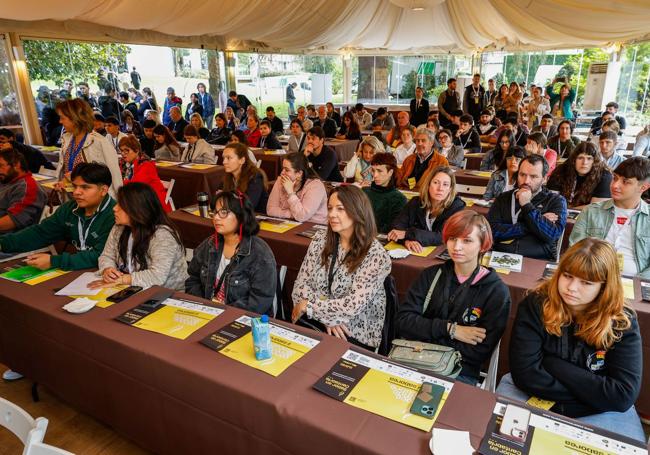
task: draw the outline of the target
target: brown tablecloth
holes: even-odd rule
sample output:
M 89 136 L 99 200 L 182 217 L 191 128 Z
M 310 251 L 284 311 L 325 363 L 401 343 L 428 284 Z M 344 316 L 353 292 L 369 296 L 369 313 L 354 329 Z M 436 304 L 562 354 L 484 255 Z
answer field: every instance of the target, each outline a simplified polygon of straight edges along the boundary
M 273 251 L 278 265 L 288 266 L 283 291 L 285 313 L 290 314 L 291 301 L 290 297 L 294 282 L 311 239 L 296 234 L 311 227 L 312 223 L 303 224 L 283 234 L 260 231 L 259 236 L 266 241 Z M 500 375 L 509 371 L 508 350 L 512 322 L 516 313 L 517 306 L 523 299 L 528 291 L 540 284 L 546 261 L 525 258 L 521 273 L 513 272 L 507 275 L 499 275 L 509 288 L 513 304 L 510 315 L 510 322 L 502 340 L 499 367 Z M 417 278 L 423 269 L 440 262 L 434 256 L 442 251 L 444 247 L 440 247 L 426 258 L 411 255 L 404 259 L 392 261 L 391 275 L 395 278 L 399 300 L 403 301 L 411 285 Z M 192 215 L 181 210 L 177 210 L 170 215 L 179 228 L 184 244 L 187 248 L 194 248 L 204 239 L 211 235 L 214 231 L 210 220 Z M 634 305 L 639 314 L 639 319 L 644 345 L 644 369 L 649 372 L 650 364 L 650 304 L 640 302 L 640 286 L 638 281 L 635 286 L 637 299 Z M 637 403 L 637 410 L 650 416 L 650 388 L 644 388 Z M 473 206 L 480 213 L 485 212 L 486 208 Z
M 344 161 L 349 161 L 355 153 L 359 142 L 358 140 L 349 140 L 327 139 L 324 144 L 332 148 L 333 148 L 337 155 L 339 162 Z
M 480 164 L 484 156 L 484 153 L 473 153 L 471 154 L 465 154 L 465 159 L 467 160 L 465 168 L 468 170 L 479 170 L 480 168 Z
M 144 301 L 159 289 L 153 288 L 106 309 L 95 308 L 87 314 L 71 315 L 60 309 L 70 298 L 53 296 L 54 290 L 70 282 L 80 272 L 73 272 L 36 286 L 31 286 L 0 280 L 0 361 L 42 385 L 79 410 L 96 418 L 148 450 L 162 454 L 306 454 L 426 454 L 430 433 L 417 430 L 334 400 L 314 390 L 313 386 L 350 346 L 345 342 L 323 334 L 320 345 L 275 378 L 199 345 L 201 339 L 240 316 L 242 311 L 231 308 L 183 341 L 128 326 L 114 320 L 116 316 Z M 437 427 L 469 431 L 473 445 L 477 448 L 495 403 L 492 394 L 460 383 L 455 385 L 436 423 Z
M 490 177 L 486 177 L 472 174 L 471 171 L 466 171 L 462 169 L 458 169 L 455 173 L 456 183 L 462 185 L 466 185 L 479 186 L 486 187 Z
M 189 169 L 178 166 L 164 167 L 157 166 L 158 175 L 161 179 L 167 181 L 175 178 L 175 184 L 171 195 L 176 207 L 183 207 L 196 204 L 197 192 L 205 192 L 212 194 L 217 190 L 221 188 L 225 172 L 223 166 L 218 165 L 208 169 L 203 170 L 195 169 Z

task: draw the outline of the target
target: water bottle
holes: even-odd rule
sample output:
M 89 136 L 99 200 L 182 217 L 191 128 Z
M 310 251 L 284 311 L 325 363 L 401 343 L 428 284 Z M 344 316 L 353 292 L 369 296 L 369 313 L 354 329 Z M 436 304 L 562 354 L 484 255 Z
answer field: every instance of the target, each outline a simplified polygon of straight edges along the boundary
M 259 318 L 252 318 L 252 333 L 255 357 L 258 361 L 270 359 L 272 356 L 272 346 L 271 341 L 269 319 L 267 315 L 263 315 Z
M 200 217 L 209 218 L 209 197 L 208 193 L 204 192 L 199 192 L 197 195 L 197 199 Z

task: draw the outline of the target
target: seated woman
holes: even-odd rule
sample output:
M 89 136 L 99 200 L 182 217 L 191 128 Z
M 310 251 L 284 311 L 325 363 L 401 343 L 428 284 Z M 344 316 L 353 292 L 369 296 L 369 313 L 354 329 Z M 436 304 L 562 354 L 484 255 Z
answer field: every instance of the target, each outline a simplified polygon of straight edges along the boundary
M 260 122 L 259 118 L 256 114 L 252 114 L 247 117 L 246 129 L 244 131 L 248 144 L 252 147 L 258 147 L 260 142 L 261 134 L 259 127 Z
M 267 186 L 267 180 L 265 175 L 250 159 L 248 155 L 248 148 L 244 144 L 236 142 L 232 142 L 227 145 L 223 152 L 223 163 L 225 174 L 223 185 L 223 191 L 237 191 L 246 194 L 255 211 L 259 213 L 265 213 L 268 199 Z
M 558 191 L 565 198 L 570 208 L 582 207 L 591 203 L 602 201 L 611 197 L 610 186 L 612 176 L 595 144 L 586 141 L 580 143 L 565 162 L 558 166 L 548 180 L 547 189 Z
M 483 196 L 483 200 L 493 200 L 502 193 L 513 189 L 517 182 L 517 173 L 521 160 L 526 157 L 526 151 L 520 147 L 516 147 L 509 148 L 505 155 L 505 159 L 502 160 L 496 171 L 493 172 L 487 185 L 486 190 Z
M 261 161 L 258 161 L 254 154 L 255 153 L 251 150 L 244 132 L 240 130 L 237 130 L 232 132 L 231 138 L 231 142 L 237 142 L 241 143 L 247 147 L 248 158 L 258 167 L 260 167 Z
M 291 120 L 290 127 L 290 135 L 288 143 L 288 152 L 292 153 L 297 152 L 303 152 L 306 144 L 306 139 L 307 135 L 304 131 L 302 122 L 298 118 Z
M 231 131 L 228 127 L 226 118 L 223 112 L 215 115 L 215 126 L 209 134 L 207 139 L 206 139 L 209 144 L 224 145 L 230 142 Z
M 261 134 L 259 143 L 259 147 L 264 149 L 271 150 L 279 150 L 283 149 L 275 134 L 272 130 L 271 122 L 267 120 L 261 120 L 259 128 Z
M 337 139 L 357 140 L 361 140 L 361 134 L 359 125 L 352 112 L 348 111 L 343 114 L 341 126 L 336 136 Z
M 193 113 L 190 117 L 190 125 L 194 126 L 198 132 L 198 136 L 202 139 L 207 140 L 211 132 L 204 126 L 204 122 L 202 116 L 198 113 Z
M 378 232 L 383 234 L 389 231 L 395 219 L 406 204 L 406 198 L 396 187 L 396 180 L 397 164 L 394 156 L 389 153 L 382 152 L 374 155 L 371 162 L 373 181 L 370 187 L 362 189 L 368 197 L 371 203 L 377 227 Z
M 355 155 L 348 162 L 344 170 L 343 175 L 345 179 L 354 178 L 354 182 L 363 186 L 370 186 L 372 181 L 371 164 L 372 157 L 377 153 L 384 152 L 384 148 L 380 141 L 375 136 L 366 136 L 360 144 Z
M 203 139 L 198 137 L 197 129 L 191 125 L 187 125 L 184 129 L 184 137 L 188 144 L 184 150 L 181 159 L 184 162 L 204 164 L 216 164 L 217 160 L 215 150 Z
M 154 155 L 156 160 L 180 161 L 181 153 L 181 147 L 167 127 L 161 124 L 159 124 L 154 127 L 153 133 L 155 142 L 154 149 Z
M 509 148 L 515 146 L 516 142 L 511 130 L 507 129 L 503 129 L 497 137 L 496 146 L 486 152 L 481 162 L 480 167 L 480 171 L 492 171 L 499 166 Z
M 158 197 L 149 185 L 139 182 L 131 182 L 121 187 L 117 194 L 117 202 L 114 208 L 115 224 L 110 233 L 98 262 L 99 272 L 102 278 L 90 285 L 94 288 L 123 284 L 143 287 L 160 286 L 177 290 L 184 290 L 184 284 L 187 277 L 187 266 L 184 249 L 178 232 L 163 210 Z
M 147 155 L 142 152 L 140 143 L 134 136 L 130 135 L 121 139 L 119 143 L 119 148 L 122 158 L 121 163 L 122 173 L 124 180 L 124 184 L 131 182 L 138 182 L 148 184 L 156 194 L 165 212 L 171 212 L 171 205 L 166 201 L 167 191 L 164 187 L 157 172 L 155 163 L 149 159 Z
M 510 339 L 510 373 L 503 377 L 497 389 L 498 394 L 524 401 L 533 396 L 553 403 L 552 411 L 631 438 L 645 441 L 644 433 L 634 406 L 642 386 L 642 345 L 637 318 L 633 309 L 626 304 L 616 252 L 607 242 L 593 238 L 585 238 L 568 249 L 564 254 L 552 278 L 539 286 L 519 304 Z
M 232 108 L 233 107 L 226 107 L 225 114 L 226 119 L 227 121 L 227 125 L 226 125 L 230 131 L 234 131 L 238 129 L 240 122 L 240 121 L 235 114 Z
M 426 268 L 410 288 L 405 301 L 400 304 L 396 319 L 397 337 L 453 347 L 462 354 L 462 370 L 457 380 L 474 385 L 478 382 L 481 366 L 487 362 L 498 343 L 507 325 L 511 302 L 508 288 L 493 269 L 488 269 L 480 265 L 482 257 L 492 246 L 492 236 L 490 226 L 486 218 L 472 210 L 463 210 L 450 217 L 444 225 L 442 237 L 451 258 L 444 263 Z
M 242 192 L 224 191 L 217 194 L 213 222 L 215 234 L 206 239 L 196 248 L 188 269 L 189 277 L 185 283 L 185 292 L 223 304 L 229 305 L 260 314 L 272 315 L 277 279 L 276 263 L 272 252 L 268 245 L 257 236 L 259 226 L 255 216 L 254 209 L 247 197 Z
M 462 147 L 453 143 L 453 139 L 451 131 L 447 129 L 442 129 L 438 131 L 436 138 L 439 144 L 440 144 L 439 153 L 447 159 L 450 165 L 458 167 L 462 167 L 464 159 L 464 151 Z
M 267 203 L 267 215 L 283 218 L 291 218 L 301 222 L 305 221 L 322 224 L 327 223 L 327 192 L 325 186 L 316 173 L 310 166 L 305 156 L 300 153 L 289 153 L 283 160 L 283 166 L 281 174 L 274 184 Z
M 401 134 L 401 144 L 395 149 L 394 154 L 397 164 L 397 166 L 401 166 L 406 158 L 410 155 L 415 152 L 416 146 L 413 139 L 413 134 L 412 130 L 408 129 L 404 129 Z
M 308 249 L 293 288 L 292 299 L 294 304 L 292 319 L 295 323 L 303 314 L 325 325 L 327 333 L 372 351 L 380 344 L 385 315 L 386 296 L 383 284 L 391 269 L 391 260 L 386 251 L 375 238 L 376 232 L 374 216 L 368 199 L 358 187 L 350 185 L 333 188 L 328 201 L 328 228 L 315 235 Z
M 411 199 L 401 212 L 393 224 L 393 228 L 388 234 L 388 239 L 392 241 L 403 241 L 405 246 L 411 251 L 418 253 L 422 252 L 423 247 L 442 244 L 442 230 L 445 222 L 455 213 L 464 209 L 466 204 L 456 193 L 456 184 L 454 171 L 446 166 L 441 166 L 426 174 L 420 187 L 419 195 Z
M 134 117 L 131 111 L 125 109 L 121 114 L 122 118 L 121 119 L 120 131 L 121 131 L 127 134 L 132 134 L 139 138 L 143 134 L 143 130 L 142 126 Z

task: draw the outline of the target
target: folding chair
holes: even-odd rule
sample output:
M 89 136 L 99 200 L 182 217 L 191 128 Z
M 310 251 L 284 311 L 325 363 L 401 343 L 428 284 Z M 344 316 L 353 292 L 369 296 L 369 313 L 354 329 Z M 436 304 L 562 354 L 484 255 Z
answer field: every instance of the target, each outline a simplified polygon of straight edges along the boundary
M 166 181 L 161 180 L 163 187 L 167 190 L 165 198 L 165 201 L 170 204 L 172 211 L 176 210 L 173 200 L 171 197 L 171 193 L 172 193 L 175 182 L 175 179 L 170 179 L 172 180 Z
M 273 317 L 281 320 L 285 320 L 285 314 L 284 307 L 282 304 L 282 292 L 287 270 L 287 266 L 281 265 L 278 271 L 276 291 L 273 302 Z
M 497 385 L 497 377 L 499 357 L 500 341 L 499 342 L 494 349 L 491 356 L 487 373 L 480 372 L 480 375 L 483 380 L 480 386 L 481 389 L 489 391 L 494 393 Z
M 28 413 L 18 406 L 0 397 L 0 426 L 5 427 L 17 437 L 23 443 L 25 447 L 23 455 L 27 454 L 29 446 L 36 442 L 37 443 L 42 442 L 44 438 L 48 423 L 47 419 L 43 417 L 35 419 L 31 417 Z
M 24 455 L 74 455 L 73 453 L 50 445 L 43 443 L 33 443 L 27 450 Z

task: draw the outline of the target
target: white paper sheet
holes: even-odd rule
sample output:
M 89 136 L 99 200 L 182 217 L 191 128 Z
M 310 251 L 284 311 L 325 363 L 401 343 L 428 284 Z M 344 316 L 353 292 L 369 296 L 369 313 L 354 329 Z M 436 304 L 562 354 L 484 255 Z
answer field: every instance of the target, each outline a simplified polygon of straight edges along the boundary
M 55 295 L 62 296 L 82 296 L 86 295 L 91 296 L 97 295 L 101 290 L 101 288 L 95 289 L 89 289 L 87 285 L 91 282 L 100 279 L 94 272 L 85 272 L 62 289 L 58 291 Z
M 464 431 L 449 430 L 437 428 L 432 429 L 432 438 L 430 444 L 430 448 L 433 454 L 438 455 L 471 455 L 474 453 L 474 449 L 470 443 L 470 436 L 468 432 Z

